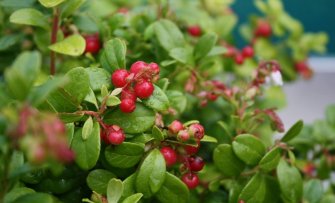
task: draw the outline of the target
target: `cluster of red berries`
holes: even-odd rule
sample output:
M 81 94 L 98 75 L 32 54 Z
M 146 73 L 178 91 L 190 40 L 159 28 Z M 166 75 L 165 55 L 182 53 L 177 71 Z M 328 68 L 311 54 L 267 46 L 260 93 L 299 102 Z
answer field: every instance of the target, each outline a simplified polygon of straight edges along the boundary
M 201 171 L 205 164 L 201 157 L 194 155 L 198 152 L 200 145 L 200 141 L 204 136 L 204 129 L 202 125 L 196 123 L 191 125 L 186 129 L 180 121 L 174 120 L 168 127 L 170 133 L 177 136 L 178 141 L 188 141 L 191 136 L 196 140 L 198 144 L 197 146 L 185 145 L 181 148 L 177 148 L 178 154 L 172 146 L 165 146 L 161 148 L 161 152 L 165 160 L 167 167 L 170 167 L 176 164 L 178 161 L 182 163 L 180 170 L 182 174 L 181 180 L 186 184 L 189 189 L 193 189 L 199 185 L 199 178 L 197 172 Z
M 100 132 L 100 136 L 103 141 L 107 144 L 119 145 L 122 144 L 126 137 L 122 129 L 117 125 L 107 125 L 105 129 L 102 128 Z
M 131 65 L 130 71 L 123 69 L 119 69 L 114 72 L 111 77 L 111 81 L 115 87 L 122 88 L 121 97 L 121 102 L 120 107 L 121 111 L 126 113 L 130 113 L 134 111 L 136 107 L 136 99 L 138 98 L 142 99 L 146 99 L 150 97 L 154 90 L 153 82 L 157 81 L 159 78 L 159 74 L 160 70 L 159 66 L 155 63 L 150 63 L 148 64 L 142 61 L 138 61 Z
M 242 50 L 239 50 L 235 47 L 231 45 L 226 45 L 227 51 L 228 52 L 224 54 L 226 55 L 224 56 L 234 58 L 235 63 L 241 65 L 243 64 L 245 59 L 248 58 L 252 58 L 254 55 L 254 51 L 253 47 L 249 45 L 244 47 Z

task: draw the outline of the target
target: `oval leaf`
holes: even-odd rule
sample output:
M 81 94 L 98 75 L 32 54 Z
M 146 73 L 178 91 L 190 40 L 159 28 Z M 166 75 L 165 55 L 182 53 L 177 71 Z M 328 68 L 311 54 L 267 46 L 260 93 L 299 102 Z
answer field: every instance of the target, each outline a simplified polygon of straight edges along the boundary
M 148 99 L 144 100 L 143 101 L 144 104 L 150 108 L 151 108 L 157 111 L 166 111 L 169 107 L 169 100 L 165 93 L 161 90 L 158 86 L 154 85 L 154 91 L 153 93 Z
M 134 194 L 128 197 L 121 202 L 124 203 L 135 203 L 140 202 L 138 201 L 142 198 L 143 194 L 141 193 L 137 193 L 135 194 Z
M 218 146 L 217 146 L 214 151 L 213 156 L 214 163 L 216 166 L 222 173 L 225 176 L 231 177 L 232 176 L 237 176 L 244 170 L 245 166 L 245 165 L 234 153 L 232 149 L 231 145 L 226 144 L 222 144 Z
M 123 184 L 121 180 L 113 178 L 109 181 L 107 189 L 107 197 L 108 203 L 118 203 L 118 202 L 121 197 L 123 190 Z
M 161 203 L 171 203 L 173 202 L 184 203 L 188 202 L 189 196 L 189 191 L 186 185 L 177 177 L 167 172 L 166 171 L 165 180 L 162 186 L 155 196 Z
M 40 3 L 45 7 L 49 8 L 54 7 L 60 4 L 66 0 L 39 0 Z
M 204 35 L 199 39 L 199 40 L 195 46 L 194 52 L 194 56 L 196 60 L 200 59 L 206 56 L 211 51 L 215 44 L 217 40 L 217 35 L 214 33 L 208 33 Z
M 107 71 L 112 72 L 117 69 L 126 67 L 126 62 L 125 58 L 126 54 L 126 45 L 124 41 L 120 39 L 116 38 L 111 40 L 110 40 L 104 45 L 105 49 L 104 54 L 109 65 L 109 67 L 105 67 L 104 65 L 104 68 L 108 68 Z
M 266 192 L 267 188 L 266 187 L 266 183 L 264 178 L 261 174 L 257 173 L 259 174 L 254 175 L 243 189 L 238 199 L 241 200 L 242 200 L 246 203 L 263 203 L 266 197 Z
M 94 167 L 98 160 L 100 152 L 100 127 L 98 122 L 94 122 L 93 126 L 92 135 L 88 137 L 88 139 L 87 140 L 83 140 L 81 135 L 82 133 L 82 128 L 81 128 L 75 132 L 73 140 L 71 145 L 71 149 L 75 152 L 75 161 L 81 169 L 88 170 Z
M 87 73 L 89 77 L 90 83 L 90 87 L 91 87 L 93 91 L 100 91 L 103 85 L 104 85 L 108 88 L 107 89 L 111 88 L 111 82 L 110 75 L 105 69 L 99 68 L 85 68 L 85 70 Z
M 291 140 L 298 135 L 301 131 L 303 127 L 303 125 L 304 125 L 302 120 L 300 120 L 296 122 L 288 131 L 283 137 L 281 140 L 283 142 L 287 142 Z
M 86 180 L 88 186 L 91 190 L 103 195 L 105 195 L 107 191 L 107 188 L 109 180 L 116 177 L 114 174 L 106 170 L 102 169 L 97 169 L 90 172 L 87 177 Z
M 119 98 L 115 96 L 109 96 L 106 103 L 107 106 L 115 106 L 120 104 L 121 102 Z
M 159 190 L 164 182 L 166 169 L 165 162 L 164 158 L 158 149 L 153 149 L 144 160 L 141 165 L 138 172 L 136 179 L 136 190 L 144 195 L 145 198 L 151 197 L 154 194 Z
M 266 172 L 268 172 L 274 170 L 277 166 L 280 160 L 280 155 L 281 157 L 280 150 L 281 152 L 280 148 L 276 147 L 275 147 L 264 156 L 259 163 L 259 167 Z
M 237 136 L 235 140 L 232 144 L 233 150 L 237 157 L 243 161 L 248 165 L 256 165 L 262 158 L 265 153 L 266 149 L 263 143 L 256 137 L 252 135 L 248 134 L 242 134 Z
M 113 124 L 118 125 L 127 133 L 132 134 L 141 133 L 147 130 L 153 126 L 155 121 L 155 113 L 151 110 L 147 108 L 140 104 L 137 104 L 136 107 L 135 111 L 131 113 L 124 113 L 119 110 L 119 109 L 115 111 L 108 113 L 105 117 L 105 122 L 109 124 Z
M 91 134 L 93 130 L 93 121 L 92 117 L 89 117 L 85 122 L 83 126 L 82 133 L 82 138 L 84 141 L 88 139 L 88 138 Z
M 39 11 L 35 9 L 29 8 L 23 8 L 25 9 L 20 9 L 11 14 L 9 21 L 13 23 L 20 24 L 35 26 L 43 28 L 47 30 L 48 28 L 49 30 L 49 24 L 46 17 Z
M 108 163 L 112 166 L 120 168 L 129 168 L 135 166 L 141 159 L 143 155 L 144 151 L 144 144 L 131 143 L 127 142 L 123 142 L 122 144 L 114 147 L 110 146 L 105 149 L 105 157 Z
M 176 24 L 171 21 L 163 19 L 164 20 L 160 20 L 154 24 L 154 30 L 158 40 L 160 44 L 165 50 L 169 51 L 174 48 L 178 47 L 182 47 L 185 43 L 184 37 L 180 30 L 179 29 Z
M 86 44 L 85 40 L 82 36 L 78 34 L 75 34 L 68 37 L 61 41 L 56 43 L 49 46 L 49 49 L 55 52 L 66 55 L 75 56 L 79 56 L 83 54 L 85 50 Z

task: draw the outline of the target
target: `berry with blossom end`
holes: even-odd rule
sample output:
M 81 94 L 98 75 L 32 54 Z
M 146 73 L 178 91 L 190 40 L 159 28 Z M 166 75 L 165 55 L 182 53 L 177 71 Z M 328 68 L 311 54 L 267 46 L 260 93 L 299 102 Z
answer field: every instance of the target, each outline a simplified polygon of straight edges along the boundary
M 201 26 L 195 25 L 191 26 L 190 25 L 187 29 L 188 33 L 192 36 L 195 37 L 199 37 L 201 35 L 202 31 L 200 27 Z
M 111 78 L 112 82 L 115 87 L 122 87 L 126 85 L 127 83 L 127 78 L 129 75 L 128 71 L 123 69 L 119 69 L 117 70 L 113 73 Z
M 147 81 L 144 81 L 136 83 L 134 89 L 136 96 L 142 99 L 144 99 L 149 98 L 152 94 L 154 90 L 154 87 L 152 83 Z
M 243 57 L 248 58 L 249 58 L 253 57 L 254 53 L 254 51 L 253 47 L 249 46 L 247 46 L 242 49 L 242 53 Z
M 187 173 L 183 175 L 181 179 L 182 179 L 182 181 L 186 184 L 189 189 L 193 189 L 197 187 L 199 184 L 199 179 L 197 174 L 193 173 Z
M 192 172 L 193 171 L 197 172 L 202 170 L 205 164 L 205 163 L 201 157 L 191 157 L 188 159 L 189 163 L 189 168 Z
M 94 34 L 92 35 L 88 35 L 84 37 L 86 42 L 85 53 L 90 53 L 94 54 L 98 53 L 101 47 L 100 42 L 99 36 L 98 34 Z
M 107 130 L 107 140 L 108 140 L 110 144 L 117 145 L 118 145 L 122 144 L 125 139 L 125 135 L 123 131 L 120 127 L 116 125 L 114 125 L 110 126 Z
M 129 113 L 133 112 L 136 108 L 136 104 L 134 100 L 130 99 L 124 99 L 122 100 L 121 101 L 120 106 L 120 110 L 125 113 Z
M 173 149 L 170 147 L 166 146 L 166 147 L 161 148 L 160 152 L 161 152 L 165 160 L 166 164 L 166 166 L 170 167 L 170 166 L 174 165 L 177 161 L 177 154 L 174 149 Z
M 188 131 L 190 135 L 195 137 L 197 139 L 201 140 L 204 136 L 205 135 L 204 128 L 201 124 L 196 123 L 194 124 L 193 124 L 190 126 Z
M 184 130 L 181 130 L 177 135 L 177 139 L 180 141 L 184 142 L 189 140 L 190 139 L 190 135 L 188 131 Z
M 169 132 L 173 134 L 176 134 L 180 131 L 184 129 L 184 128 L 183 124 L 179 121 L 178 120 L 174 120 L 168 127 Z

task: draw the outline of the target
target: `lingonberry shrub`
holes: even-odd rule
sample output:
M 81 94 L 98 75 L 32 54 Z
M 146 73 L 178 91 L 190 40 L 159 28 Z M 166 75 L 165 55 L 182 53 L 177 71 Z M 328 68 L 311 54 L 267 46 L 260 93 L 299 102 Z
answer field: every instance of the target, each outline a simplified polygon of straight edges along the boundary
M 302 129 L 302 121 L 297 122 L 281 139 L 274 140 L 272 134 L 286 131 L 276 110 L 283 107 L 284 101 L 281 86 L 283 82 L 296 79 L 299 74 L 308 79 L 313 73 L 307 62 L 307 56 L 312 51 L 323 52 L 327 37 L 321 33 L 304 33 L 301 24 L 286 13 L 280 1 L 254 1 L 260 12 L 252 17 L 248 23 L 240 27 L 246 43 L 240 47 L 235 44 L 233 32 L 237 27 L 237 16 L 230 7 L 231 1 L 196 0 L 179 2 L 175 1 L 129 1 L 83 0 L 61 1 L 44 0 L 32 1 L 12 0 L 1 3 L 0 49 L 1 67 L 9 67 L 0 70 L 0 202 L 160 202 L 164 203 L 209 202 L 333 202 L 332 187 L 323 187 L 319 179 L 329 179 L 334 163 L 331 135 L 332 128 L 323 122 L 317 123 L 315 130 L 305 129 L 300 137 L 296 137 Z M 331 108 L 327 113 L 327 124 L 334 125 L 334 120 Z M 319 147 L 313 147 L 313 143 L 319 143 Z

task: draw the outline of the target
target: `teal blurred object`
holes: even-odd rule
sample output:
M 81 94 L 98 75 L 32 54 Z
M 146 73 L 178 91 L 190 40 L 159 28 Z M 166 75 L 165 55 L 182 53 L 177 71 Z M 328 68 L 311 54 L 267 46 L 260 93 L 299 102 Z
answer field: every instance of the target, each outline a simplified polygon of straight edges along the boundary
M 292 16 L 302 22 L 304 26 L 306 32 L 315 32 L 324 31 L 328 33 L 329 37 L 328 50 L 328 54 L 335 55 L 335 0 L 283 0 L 285 8 Z M 247 22 L 249 13 L 257 13 L 257 11 L 253 4 L 253 1 L 247 0 L 237 0 L 233 5 L 233 10 L 239 15 L 240 23 Z M 239 40 L 238 40 L 243 47 L 243 41 Z

